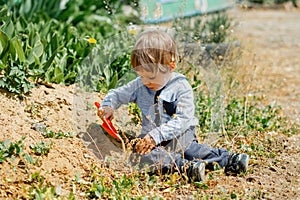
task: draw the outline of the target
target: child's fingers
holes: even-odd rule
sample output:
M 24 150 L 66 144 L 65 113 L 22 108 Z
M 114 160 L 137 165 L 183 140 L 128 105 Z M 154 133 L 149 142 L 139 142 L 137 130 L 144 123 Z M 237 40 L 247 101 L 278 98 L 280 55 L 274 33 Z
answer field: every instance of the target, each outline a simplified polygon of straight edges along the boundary
M 142 143 L 141 145 L 142 140 L 141 140 L 136 144 L 135 149 L 137 153 L 141 154 L 142 147 Z
M 145 144 L 145 143 L 144 139 L 142 139 L 137 143 L 135 148 L 136 148 L 137 153 L 142 154 L 144 154 Z
M 97 116 L 101 118 L 102 118 L 103 113 L 99 108 L 97 111 Z
M 105 111 L 101 108 L 99 108 L 97 112 L 97 115 L 101 118 L 105 117 Z
M 101 118 L 107 118 L 111 120 L 113 119 L 113 113 L 111 108 L 107 107 L 100 107 L 97 112 L 97 115 Z
M 137 153 L 144 155 L 150 152 L 150 151 L 156 146 L 151 143 L 150 144 L 146 137 L 142 139 L 135 145 L 137 146 L 135 146 Z

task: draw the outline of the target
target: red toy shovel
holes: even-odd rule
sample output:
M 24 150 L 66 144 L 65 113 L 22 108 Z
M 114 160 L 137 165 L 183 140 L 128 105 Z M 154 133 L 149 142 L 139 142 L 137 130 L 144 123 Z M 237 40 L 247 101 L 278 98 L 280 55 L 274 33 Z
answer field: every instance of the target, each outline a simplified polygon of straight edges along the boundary
M 106 118 L 104 118 L 104 117 L 100 119 L 103 121 L 102 126 L 103 129 L 113 137 L 121 141 L 122 145 L 122 149 L 125 151 L 126 150 L 124 141 L 123 140 L 120 136 L 119 134 L 113 125 L 110 119 Z M 98 102 L 94 102 L 95 106 L 99 109 L 100 107 L 100 103 Z
M 110 119 L 106 118 L 104 118 L 104 117 L 100 119 L 103 121 L 102 128 L 113 137 L 121 141 L 122 141 L 122 139 L 119 135 L 119 134 L 113 125 Z M 99 109 L 100 107 L 100 103 L 98 102 L 93 103 L 95 104 L 95 106 Z

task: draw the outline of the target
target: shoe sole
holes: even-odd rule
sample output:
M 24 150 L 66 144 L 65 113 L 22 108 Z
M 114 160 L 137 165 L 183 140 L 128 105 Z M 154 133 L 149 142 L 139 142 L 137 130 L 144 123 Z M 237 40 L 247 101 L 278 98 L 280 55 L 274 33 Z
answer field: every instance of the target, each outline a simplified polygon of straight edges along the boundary
M 192 173 L 194 174 L 198 175 L 192 179 L 194 180 L 192 181 L 196 182 L 200 182 L 205 180 L 205 163 L 201 163 L 199 167 L 195 167 L 194 170 L 196 170 Z
M 243 154 L 241 155 L 246 158 L 242 159 L 245 160 L 243 172 L 246 172 L 248 169 L 249 159 L 250 159 L 249 155 L 245 154 Z

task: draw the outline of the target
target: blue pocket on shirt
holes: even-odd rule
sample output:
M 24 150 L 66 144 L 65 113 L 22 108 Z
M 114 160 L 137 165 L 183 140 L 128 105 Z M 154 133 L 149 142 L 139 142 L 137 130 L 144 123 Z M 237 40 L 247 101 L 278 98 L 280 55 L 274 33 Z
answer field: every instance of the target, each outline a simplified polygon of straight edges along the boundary
M 176 113 L 177 104 L 177 100 L 172 102 L 168 102 L 164 100 L 163 101 L 163 107 L 165 112 L 171 117 Z

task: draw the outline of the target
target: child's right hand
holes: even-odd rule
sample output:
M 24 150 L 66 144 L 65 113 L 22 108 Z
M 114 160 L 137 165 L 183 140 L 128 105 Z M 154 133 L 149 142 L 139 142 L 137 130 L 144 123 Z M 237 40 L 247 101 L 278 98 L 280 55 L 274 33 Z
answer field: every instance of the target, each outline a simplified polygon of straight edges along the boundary
M 149 135 L 146 135 L 143 139 L 139 140 L 136 144 L 135 149 L 137 152 L 138 153 L 143 155 L 148 154 L 154 147 L 155 149 L 156 144 L 153 138 L 148 134 Z
M 105 107 L 100 107 L 97 112 L 97 114 L 101 119 L 103 118 L 107 118 L 111 120 L 113 119 L 113 109 L 109 106 L 103 106 Z

